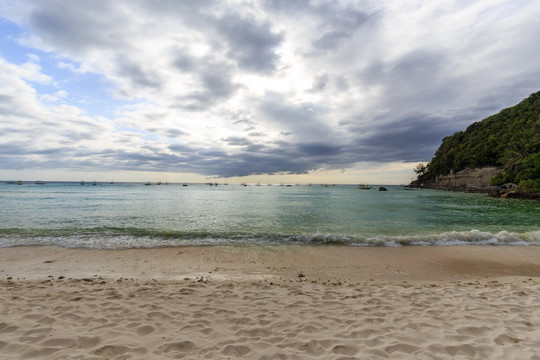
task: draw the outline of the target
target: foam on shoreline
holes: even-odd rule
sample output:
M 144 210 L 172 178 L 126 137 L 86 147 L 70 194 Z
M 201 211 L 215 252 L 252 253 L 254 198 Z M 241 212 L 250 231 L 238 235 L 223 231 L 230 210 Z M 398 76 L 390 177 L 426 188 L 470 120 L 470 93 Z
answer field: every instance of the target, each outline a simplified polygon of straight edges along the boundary
M 198 245 L 313 245 L 345 245 L 369 247 L 430 246 L 485 245 L 496 246 L 500 245 L 535 246 L 540 246 L 540 231 L 532 231 L 520 233 L 508 231 L 500 231 L 495 233 L 473 229 L 469 231 L 451 231 L 439 233 L 431 233 L 400 235 L 353 235 L 324 233 L 320 232 L 312 233 L 224 233 L 168 231 L 162 232 L 152 230 L 130 229 L 97 229 L 78 230 L 72 233 L 68 230 L 30 231 L 0 231 L 0 247 L 27 246 L 53 246 L 69 248 L 96 249 L 126 249 L 191 246 Z

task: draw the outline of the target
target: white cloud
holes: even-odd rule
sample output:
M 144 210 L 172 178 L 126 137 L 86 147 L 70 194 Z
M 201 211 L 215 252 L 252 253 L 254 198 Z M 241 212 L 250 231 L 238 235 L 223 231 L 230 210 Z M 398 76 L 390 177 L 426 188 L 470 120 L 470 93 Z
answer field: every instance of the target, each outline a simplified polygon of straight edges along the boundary
M 540 50 L 535 45 L 539 29 L 540 3 L 532 1 L 381 1 L 282 1 L 177 2 L 115 1 L 70 2 L 51 0 L 47 2 L 23 1 L 0 5 L 3 15 L 23 28 L 18 42 L 54 59 L 54 68 L 43 69 L 45 62 L 34 53 L 25 64 L 0 63 L 6 74 L 3 125 L 17 130 L 12 134 L 26 150 L 17 156 L 28 159 L 28 149 L 32 149 L 29 125 L 42 130 L 37 139 L 42 149 L 71 149 L 58 158 L 57 166 L 114 166 L 127 169 L 190 172 L 227 176 L 279 172 L 303 173 L 316 168 L 351 168 L 359 161 L 391 163 L 429 160 L 442 137 L 517 101 L 538 89 Z M 120 99 L 128 103 L 117 108 L 115 114 L 97 118 L 87 115 L 71 90 L 71 80 L 55 78 L 55 70 L 69 70 L 75 77 L 92 72 L 103 80 L 94 84 L 109 91 L 111 104 Z M 54 91 L 37 90 L 36 84 L 57 86 Z M 95 162 L 84 156 L 85 151 L 104 161 Z

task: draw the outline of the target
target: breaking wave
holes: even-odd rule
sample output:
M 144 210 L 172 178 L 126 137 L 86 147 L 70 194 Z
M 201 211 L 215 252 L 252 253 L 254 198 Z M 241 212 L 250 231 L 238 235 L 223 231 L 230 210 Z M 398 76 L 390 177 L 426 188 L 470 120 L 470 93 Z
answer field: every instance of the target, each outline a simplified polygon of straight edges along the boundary
M 504 231 L 494 233 L 478 230 L 445 232 L 436 234 L 400 235 L 385 235 L 369 236 L 314 233 L 310 234 L 306 233 L 287 234 L 283 233 L 230 233 L 158 231 L 135 229 L 96 228 L 83 230 L 71 231 L 67 229 L 57 230 L 31 230 L 5 229 L 0 230 L 0 247 L 27 246 L 53 246 L 71 248 L 114 249 L 169 247 L 169 246 L 242 245 L 256 244 L 261 245 L 283 245 L 287 244 L 302 245 L 334 245 L 395 247 L 404 246 L 449 246 L 470 245 L 507 246 L 511 245 L 524 246 L 540 246 L 540 231 L 535 231 L 520 233 Z

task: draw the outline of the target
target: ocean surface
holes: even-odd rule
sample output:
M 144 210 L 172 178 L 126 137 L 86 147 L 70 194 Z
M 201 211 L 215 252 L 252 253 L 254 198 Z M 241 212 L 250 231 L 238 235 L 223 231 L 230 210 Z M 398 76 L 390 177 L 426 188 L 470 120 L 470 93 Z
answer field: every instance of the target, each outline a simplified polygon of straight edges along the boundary
M 397 186 L 385 186 L 389 190 L 381 193 L 376 185 L 370 190 L 362 190 L 354 186 L 278 186 L 241 186 L 237 184 L 213 186 L 201 184 L 166 184 L 148 186 L 138 183 L 85 183 L 10 184 L 3 181 L 0 185 L 0 247 L 32 245 L 103 249 L 222 244 L 334 244 L 362 246 L 496 245 L 540 245 L 540 201 L 489 198 L 485 195 L 431 190 L 410 190 Z

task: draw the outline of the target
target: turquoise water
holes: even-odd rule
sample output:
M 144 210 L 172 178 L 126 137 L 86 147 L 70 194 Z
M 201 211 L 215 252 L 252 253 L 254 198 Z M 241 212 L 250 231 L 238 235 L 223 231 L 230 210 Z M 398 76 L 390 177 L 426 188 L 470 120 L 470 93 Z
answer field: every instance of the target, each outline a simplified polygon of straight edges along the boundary
M 121 248 L 244 243 L 281 244 L 285 243 L 306 244 L 338 244 L 368 246 L 436 245 L 480 244 L 493 245 L 540 245 L 540 202 L 535 201 L 489 198 L 484 195 L 428 190 L 408 190 L 401 187 L 387 186 L 389 191 L 361 190 L 353 186 L 255 186 L 223 185 L 218 186 L 177 184 L 145 186 L 141 184 L 108 184 L 48 183 L 44 185 L 30 184 L 19 185 L 0 183 L 0 247 L 23 245 L 51 245 L 67 247 L 102 248 Z

